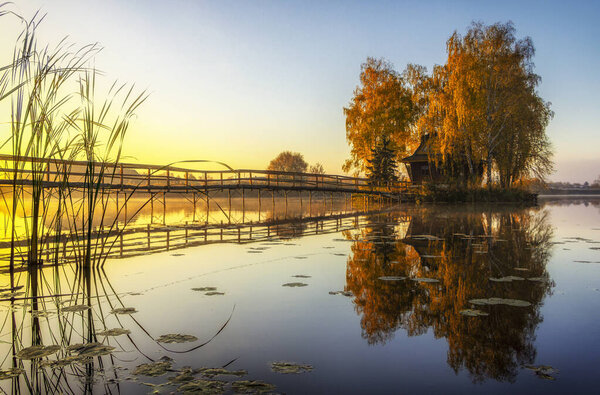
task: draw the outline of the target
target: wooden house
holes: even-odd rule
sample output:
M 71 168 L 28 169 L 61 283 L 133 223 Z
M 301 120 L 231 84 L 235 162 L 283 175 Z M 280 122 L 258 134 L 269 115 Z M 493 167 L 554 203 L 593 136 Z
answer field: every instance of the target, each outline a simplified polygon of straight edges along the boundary
M 441 177 L 435 165 L 430 159 L 431 154 L 428 143 L 429 135 L 426 134 L 422 136 L 420 144 L 412 155 L 402 159 L 402 161 L 405 165 L 409 176 L 412 183 L 417 185 L 438 180 Z

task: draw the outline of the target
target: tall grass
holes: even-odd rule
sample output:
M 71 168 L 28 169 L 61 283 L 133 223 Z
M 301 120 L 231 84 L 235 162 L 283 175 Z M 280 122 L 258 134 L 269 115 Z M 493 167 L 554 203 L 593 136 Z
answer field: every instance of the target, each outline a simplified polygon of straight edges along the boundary
M 95 256 L 102 255 L 110 244 L 107 240 L 99 241 L 94 235 L 93 219 L 99 214 L 102 230 L 110 193 L 105 187 L 113 181 L 121 157 L 124 138 L 135 112 L 148 96 L 143 92 L 136 95 L 133 86 L 113 84 L 104 98 L 97 98 L 97 71 L 88 66 L 100 49 L 95 43 L 77 48 L 62 41 L 53 49 L 38 47 L 37 29 L 44 17 L 37 14 L 28 21 L 12 13 L 23 23 L 23 30 L 16 41 L 12 61 L 0 69 L 0 100 L 10 100 L 10 135 L 3 144 L 10 146 L 13 159 L 11 166 L 13 170 L 10 200 L 2 194 L 3 201 L 10 215 L 11 248 L 10 267 L 12 272 L 18 257 L 30 266 L 42 263 L 44 245 L 50 238 L 54 239 L 55 248 L 53 261 L 59 263 L 59 242 L 63 236 L 63 229 L 67 228 L 77 242 L 76 253 L 80 264 L 92 265 Z M 82 160 L 86 162 L 83 178 L 83 187 L 75 191 L 72 186 L 74 171 L 81 172 L 67 162 L 54 162 L 55 159 L 65 160 Z M 23 236 L 27 241 L 26 249 L 18 248 L 15 241 Z M 58 205 L 56 211 L 49 209 L 56 201 Z M 24 229 L 17 230 L 18 221 Z M 6 5 L 0 5 L 0 10 L 6 10 Z M 115 227 L 116 219 L 108 226 Z

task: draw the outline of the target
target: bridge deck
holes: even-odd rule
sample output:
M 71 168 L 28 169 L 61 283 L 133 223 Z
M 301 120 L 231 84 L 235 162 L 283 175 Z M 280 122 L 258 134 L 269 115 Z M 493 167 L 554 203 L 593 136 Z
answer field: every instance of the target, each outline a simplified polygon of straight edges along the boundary
M 163 166 L 143 164 L 119 163 L 117 164 L 96 162 L 93 166 L 94 181 L 98 187 L 111 190 L 135 192 L 151 192 L 188 193 L 238 189 L 285 191 L 309 191 L 377 195 L 401 199 L 410 195 L 409 183 L 404 181 L 393 182 L 383 186 L 372 186 L 367 178 L 338 175 L 243 169 L 211 170 L 200 170 L 175 166 Z M 19 162 L 11 155 L 0 155 L 0 185 L 13 185 L 15 181 L 19 185 L 40 185 L 45 188 L 68 187 L 72 189 L 80 189 L 86 186 L 85 180 L 86 174 L 90 174 L 88 162 L 33 158 L 22 158 Z

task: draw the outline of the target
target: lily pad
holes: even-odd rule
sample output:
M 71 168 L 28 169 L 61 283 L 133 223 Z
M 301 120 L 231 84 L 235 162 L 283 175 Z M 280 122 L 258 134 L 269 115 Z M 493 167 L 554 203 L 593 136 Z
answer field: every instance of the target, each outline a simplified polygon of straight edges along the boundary
M 42 358 L 55 353 L 59 351 L 61 347 L 57 345 L 44 346 L 42 345 L 35 345 L 33 346 L 27 347 L 20 350 L 16 355 L 19 358 L 25 360 L 31 360 L 39 358 Z
M 62 311 L 65 312 L 80 312 L 85 311 L 90 309 L 90 307 L 86 305 L 74 305 L 70 306 L 62 308 Z
M 198 338 L 192 335 L 176 334 L 165 334 L 167 335 L 162 335 L 158 338 L 156 340 L 157 342 L 164 343 L 180 343 L 193 342 L 198 340 Z
M 209 291 L 211 292 L 206 292 L 205 295 L 210 296 L 221 295 L 225 295 L 225 293 L 216 291 Z
M 247 253 L 253 253 L 257 254 L 262 253 L 264 252 L 261 250 L 247 250 Z
M 306 259 L 309 257 L 305 256 L 296 256 L 293 258 L 298 259 Z
M 546 282 L 547 280 L 546 278 L 542 277 L 531 277 L 526 279 L 529 281 L 542 282 Z
M 439 283 L 439 281 L 438 279 L 428 278 L 411 278 L 412 281 L 428 283 Z
M 506 305 L 518 307 L 526 307 L 531 306 L 531 303 L 527 301 L 514 299 L 506 299 L 493 297 L 486 299 L 472 299 L 468 301 L 471 303 L 477 305 Z
M 68 356 L 62 359 L 56 360 L 45 360 L 41 361 L 41 365 L 49 367 L 53 369 L 61 369 L 66 366 L 71 365 L 76 363 L 80 363 L 82 364 L 87 363 L 91 361 L 91 357 L 82 356 L 76 355 Z
M 25 292 L 11 292 L 7 293 L 4 293 L 0 294 L 0 298 L 5 299 L 11 298 L 15 298 L 19 296 L 25 295 Z
M 133 372 L 134 375 L 139 375 L 153 377 L 157 377 L 162 375 L 166 373 L 171 367 L 171 361 L 158 361 L 154 362 L 140 365 L 137 366 Z
M 173 376 L 168 379 L 169 384 L 176 384 L 185 383 L 191 381 L 195 379 L 193 370 L 190 368 L 184 368 L 177 376 Z
M 552 367 L 553 366 L 545 365 L 541 365 L 537 366 L 533 365 L 525 365 L 524 367 L 527 369 L 534 371 L 536 375 L 540 378 L 547 380 L 556 380 L 554 379 L 556 378 L 551 375 L 559 373 L 559 370 Z
M 54 313 L 52 312 L 41 310 L 34 310 L 30 312 L 32 316 L 32 317 L 36 317 L 40 318 L 47 317 L 52 314 Z
M 272 384 L 266 383 L 262 381 L 256 380 L 251 381 L 245 380 L 243 381 L 236 381 L 232 383 L 232 388 L 234 392 L 239 393 L 258 393 L 271 392 L 275 390 L 276 386 Z
M 0 380 L 2 380 L 11 379 L 17 377 L 21 374 L 24 373 L 24 370 L 19 368 L 9 368 L 11 369 L 4 370 L 0 370 Z
M 523 281 L 524 279 L 524 278 L 516 276 L 504 276 L 506 277 L 496 278 L 489 278 L 490 281 L 497 282 L 506 282 L 519 281 Z
M 308 284 L 299 282 L 293 282 L 289 283 L 286 283 L 281 286 L 285 287 L 303 287 L 308 286 Z
M 97 356 L 108 355 L 116 348 L 111 346 L 105 345 L 101 343 L 95 342 L 90 343 L 69 345 L 68 350 L 74 352 L 81 357 L 95 357 Z
M 222 368 L 201 368 L 198 372 L 205 376 L 211 378 L 217 376 L 226 375 L 237 376 L 241 377 L 247 374 L 247 370 L 242 370 L 232 371 Z
M 201 292 L 208 291 L 215 291 L 218 289 L 215 287 L 199 287 L 197 288 L 192 288 L 193 291 L 203 291 Z
M 342 295 L 348 297 L 353 297 L 354 295 L 352 292 L 348 291 L 330 291 L 329 294 L 332 295 Z
M 313 370 L 313 366 L 306 364 L 300 364 L 289 362 L 280 362 L 275 362 L 271 363 L 271 370 L 277 373 L 288 374 L 297 374 L 302 373 L 309 372 Z
M 309 275 L 303 275 L 299 274 L 301 275 L 294 275 L 291 277 L 300 278 L 311 278 L 311 276 Z
M 129 314 L 133 314 L 137 312 L 137 311 L 135 308 L 131 307 L 125 307 L 121 308 L 117 308 L 112 310 L 111 313 L 116 314 L 124 315 Z
M 461 310 L 459 313 L 466 316 L 476 317 L 477 316 L 488 316 L 489 314 L 484 312 L 480 310 L 474 309 L 463 309 L 465 310 Z
M 379 280 L 386 281 L 401 281 L 406 279 L 406 277 L 398 276 L 381 276 L 383 277 L 378 277 Z
M 225 392 L 225 388 L 224 388 L 227 383 L 225 381 L 209 380 L 200 379 L 196 379 L 178 387 L 178 391 L 183 393 L 206 394 L 221 394 Z
M 121 328 L 112 328 L 114 329 L 110 329 L 100 332 L 98 332 L 97 335 L 102 336 L 117 336 L 129 334 L 131 333 L 131 331 L 127 329 Z

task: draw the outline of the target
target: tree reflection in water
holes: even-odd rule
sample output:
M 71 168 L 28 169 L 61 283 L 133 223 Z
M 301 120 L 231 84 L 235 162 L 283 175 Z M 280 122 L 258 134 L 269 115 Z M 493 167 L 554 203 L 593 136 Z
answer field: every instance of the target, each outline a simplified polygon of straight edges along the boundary
M 521 366 L 533 363 L 536 355 L 534 344 L 536 327 L 542 320 L 540 309 L 545 296 L 551 292 L 553 284 L 546 271 L 546 264 L 549 260 L 552 234 L 545 209 L 489 209 L 433 207 L 416 210 L 402 219 L 397 212 L 371 216 L 366 227 L 357 233 L 346 232 L 345 237 L 355 239 L 347 266 L 347 289 L 353 292 L 356 312 L 361 316 L 362 335 L 370 344 L 385 343 L 392 339 L 397 330 L 402 329 L 410 336 L 422 335 L 431 329 L 436 338 L 446 338 L 448 345 L 447 362 L 456 373 L 465 368 L 475 383 L 490 379 L 513 382 Z M 468 302 L 472 299 L 492 297 L 524 300 L 531 303 L 531 307 L 516 307 L 503 305 L 475 306 Z M 460 310 L 476 307 L 490 314 L 484 317 L 470 317 L 461 315 Z M 519 280 L 496 282 L 489 279 L 509 276 L 524 278 Z M 399 281 L 383 281 L 381 276 L 400 276 L 408 279 Z M 440 281 L 431 283 L 414 281 L 409 278 L 432 278 Z

